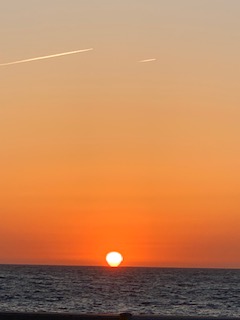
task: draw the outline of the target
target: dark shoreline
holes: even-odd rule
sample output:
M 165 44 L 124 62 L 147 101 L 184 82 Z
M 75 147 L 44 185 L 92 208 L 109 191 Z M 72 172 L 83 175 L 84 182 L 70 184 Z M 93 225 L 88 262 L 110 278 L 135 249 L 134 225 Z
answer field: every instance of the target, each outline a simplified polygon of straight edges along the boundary
M 142 315 L 120 314 L 121 315 L 113 314 L 88 314 L 66 313 L 42 313 L 38 312 L 34 313 L 33 312 L 29 313 L 25 312 L 0 312 L 0 320 L 131 320 L 152 320 L 150 319 L 157 320 L 240 320 L 240 317 L 220 317 L 198 316 L 168 316 L 170 315 L 165 316 L 161 315 L 162 316 L 154 315 Z
M 218 267 L 214 266 L 206 267 L 186 267 L 180 266 L 176 267 L 172 266 L 136 266 L 122 265 L 115 269 L 118 269 L 149 269 L 158 269 L 169 270 L 167 269 L 176 270 L 213 270 L 225 271 L 223 270 L 230 271 L 240 271 L 240 267 Z M 0 267 L 2 266 L 29 267 L 61 267 L 66 268 L 94 268 L 113 269 L 107 265 L 82 265 L 60 264 L 46 264 L 18 263 L 0 263 Z

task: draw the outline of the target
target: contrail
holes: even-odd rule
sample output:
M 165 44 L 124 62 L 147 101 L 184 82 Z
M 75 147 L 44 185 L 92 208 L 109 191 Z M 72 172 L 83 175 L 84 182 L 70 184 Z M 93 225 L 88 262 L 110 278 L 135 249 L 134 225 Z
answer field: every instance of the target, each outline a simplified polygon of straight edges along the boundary
M 152 59 L 150 59 L 140 60 L 139 63 L 152 62 L 158 60 L 154 58 Z
M 0 68 L 2 66 L 6 66 L 11 65 L 24 63 L 34 61 L 46 59 L 58 57 L 68 55 L 80 53 L 90 51 L 94 49 L 92 48 L 87 48 L 89 49 L 85 49 L 73 51 L 67 52 L 56 54 L 55 54 L 44 56 L 33 58 L 22 60 L 11 62 L 0 64 Z

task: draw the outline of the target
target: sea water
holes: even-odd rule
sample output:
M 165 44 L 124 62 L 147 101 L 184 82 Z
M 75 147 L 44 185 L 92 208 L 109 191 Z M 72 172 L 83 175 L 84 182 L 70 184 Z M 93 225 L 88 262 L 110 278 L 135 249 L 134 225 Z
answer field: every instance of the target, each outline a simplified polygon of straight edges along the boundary
M 223 316 L 240 317 L 240 270 L 198 269 L 175 269 L 122 267 L 118 268 L 98 267 L 26 266 L 0 265 L 0 311 L 35 312 L 96 313 L 109 313 L 114 314 L 127 311 L 137 315 L 142 314 L 201 316 Z

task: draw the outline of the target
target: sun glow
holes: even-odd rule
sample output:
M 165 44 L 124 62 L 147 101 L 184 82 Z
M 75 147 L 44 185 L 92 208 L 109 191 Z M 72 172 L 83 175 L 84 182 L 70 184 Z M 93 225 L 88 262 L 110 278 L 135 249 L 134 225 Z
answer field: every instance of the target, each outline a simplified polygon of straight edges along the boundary
M 106 255 L 106 260 L 110 267 L 118 267 L 121 263 L 123 261 L 123 257 L 120 253 L 116 252 L 111 252 Z

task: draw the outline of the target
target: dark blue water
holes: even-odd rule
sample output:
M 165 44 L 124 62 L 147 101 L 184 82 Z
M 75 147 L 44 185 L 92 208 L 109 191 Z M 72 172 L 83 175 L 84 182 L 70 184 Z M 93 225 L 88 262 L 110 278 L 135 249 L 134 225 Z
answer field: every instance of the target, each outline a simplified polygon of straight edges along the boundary
M 118 313 L 126 311 L 138 314 L 178 315 L 231 316 L 236 317 L 240 315 L 240 270 L 189 269 L 134 268 L 122 268 L 114 269 L 102 267 L 82 267 L 14 266 L 0 265 L 0 311 L 23 311 L 97 313 Z

